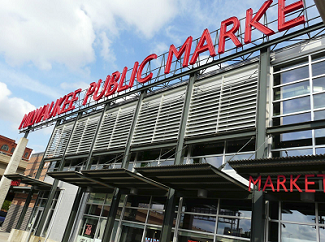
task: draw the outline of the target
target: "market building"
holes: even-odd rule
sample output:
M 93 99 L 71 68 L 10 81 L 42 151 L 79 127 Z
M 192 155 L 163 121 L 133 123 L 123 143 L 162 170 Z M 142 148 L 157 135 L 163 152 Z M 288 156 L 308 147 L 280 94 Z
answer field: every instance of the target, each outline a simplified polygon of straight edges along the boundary
M 107 76 L 105 81 L 92 82 L 86 91 L 76 90 L 57 100 L 25 115 L 20 126 L 21 132 L 29 132 L 56 123 L 40 166 L 50 163 L 43 189 L 36 173 L 36 179 L 23 181 L 34 186 L 39 195 L 26 229 L 17 226 L 12 232 L 11 241 L 19 234 L 26 241 L 74 241 L 78 242 L 119 241 L 161 241 L 177 241 L 181 242 L 206 241 L 324 241 L 325 189 L 325 139 L 325 47 L 324 24 L 313 1 L 298 1 L 288 5 L 282 0 L 275 3 L 270 0 L 263 3 L 260 10 L 247 10 L 245 19 L 229 18 L 221 23 L 221 28 L 210 33 L 206 28 L 199 39 L 188 38 L 179 49 L 172 45 L 169 51 L 159 56 L 153 54 L 133 66 Z M 13 174 L 10 178 L 17 180 L 24 178 Z M 269 14 L 270 8 L 277 11 L 278 15 Z M 208 57 L 200 58 L 200 53 L 209 53 Z

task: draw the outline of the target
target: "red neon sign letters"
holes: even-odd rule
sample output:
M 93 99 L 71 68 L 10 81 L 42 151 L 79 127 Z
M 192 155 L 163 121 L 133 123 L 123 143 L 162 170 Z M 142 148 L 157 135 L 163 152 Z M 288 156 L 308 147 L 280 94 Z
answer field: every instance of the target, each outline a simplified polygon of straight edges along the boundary
M 151 54 L 144 59 L 141 63 L 135 61 L 130 79 L 128 84 L 124 84 L 128 68 L 124 67 L 122 73 L 117 71 L 106 77 L 104 86 L 101 89 L 102 79 L 91 83 L 82 101 L 82 105 L 86 105 L 91 97 L 96 101 L 122 91 L 133 88 L 135 77 L 139 83 L 146 83 L 154 77 L 152 72 L 143 77 L 143 71 L 150 61 L 158 58 L 156 54 Z M 237 17 L 231 17 L 221 22 L 218 47 L 218 54 L 223 54 L 225 51 L 225 43 L 227 39 L 230 39 L 236 47 L 241 47 L 245 44 L 251 43 L 252 28 L 256 29 L 268 36 L 275 34 L 273 30 L 262 24 L 259 21 L 271 5 L 274 0 L 266 0 L 254 16 L 251 8 L 246 11 L 245 32 L 244 43 L 240 42 L 236 35 L 240 27 L 240 22 Z M 172 61 L 174 55 L 179 61 L 184 55 L 182 66 L 195 65 L 200 54 L 208 51 L 210 56 L 213 57 L 217 55 L 209 30 L 205 28 L 194 51 L 191 59 L 190 59 L 193 37 L 189 36 L 179 50 L 173 45 L 170 46 L 164 72 L 166 74 L 170 73 Z M 46 105 L 25 115 L 18 129 L 25 128 L 75 109 L 74 103 L 78 100 L 77 95 L 81 92 L 81 88 L 60 98 L 55 102 Z M 278 31 L 283 31 L 292 28 L 305 22 L 305 16 L 300 16 L 286 21 L 285 15 L 304 7 L 302 0 L 300 0 L 287 6 L 285 4 L 285 0 L 278 0 Z
M 316 175 L 312 174 L 308 174 L 303 176 L 299 175 L 287 177 L 283 175 L 278 175 L 272 179 L 270 175 L 267 178 L 263 186 L 262 181 L 262 177 L 260 176 L 255 180 L 251 175 L 249 178 L 249 191 L 251 191 L 251 186 L 254 185 L 258 191 L 272 190 L 274 192 L 278 192 L 282 191 L 287 192 L 292 192 L 297 191 L 301 193 L 303 192 L 310 193 L 314 193 L 316 192 L 315 188 L 316 184 L 315 180 L 321 178 L 323 182 L 322 183 L 323 191 L 325 194 L 325 174 L 318 174 Z M 298 185 L 298 181 L 303 183 L 303 187 Z

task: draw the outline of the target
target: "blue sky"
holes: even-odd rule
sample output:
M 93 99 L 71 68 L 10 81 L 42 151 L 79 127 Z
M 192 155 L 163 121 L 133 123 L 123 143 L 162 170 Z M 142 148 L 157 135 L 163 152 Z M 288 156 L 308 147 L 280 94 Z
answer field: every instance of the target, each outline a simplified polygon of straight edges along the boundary
M 159 55 L 167 51 L 172 43 L 176 46 L 182 45 L 188 36 L 199 38 L 206 27 L 211 31 L 220 28 L 220 22 L 232 16 L 240 18 L 245 16 L 246 9 L 251 8 L 256 12 L 265 1 L 251 0 L 242 1 L 236 0 L 223 1 L 219 0 L 114 0 L 104 1 L 74 0 L 68 1 L 60 0 L 54 1 L 38 0 L 22 1 L 24 0 L 8 1 L 1 0 L 0 15 L 0 134 L 16 140 L 24 135 L 18 132 L 19 124 L 24 114 L 52 101 L 78 88 L 86 89 L 91 82 L 95 82 L 118 70 L 122 72 L 124 66 L 132 67 L 135 61 L 141 62 L 145 57 L 153 53 Z M 47 128 L 29 134 L 29 147 L 39 152 L 45 149 L 52 130 Z

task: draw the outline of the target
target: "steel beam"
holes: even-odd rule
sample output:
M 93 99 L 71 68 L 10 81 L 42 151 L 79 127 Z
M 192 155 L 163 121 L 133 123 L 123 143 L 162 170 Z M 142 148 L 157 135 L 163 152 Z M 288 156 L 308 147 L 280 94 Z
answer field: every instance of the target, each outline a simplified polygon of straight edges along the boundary
M 214 142 L 218 141 L 222 141 L 232 139 L 239 139 L 247 137 L 255 136 L 255 127 L 253 131 L 248 131 L 240 133 L 236 132 L 228 134 L 223 134 L 211 137 L 205 138 L 196 139 L 186 140 L 185 143 L 187 145 L 202 143 Z
M 322 19 L 324 24 L 325 24 L 325 4 L 324 0 L 314 0 L 315 3 L 319 13 Z
M 55 179 L 52 186 L 50 193 L 45 206 L 44 210 L 40 219 L 40 221 L 37 228 L 35 232 L 35 236 L 41 236 L 41 233 L 43 228 L 46 221 L 47 216 L 49 211 L 51 207 L 52 201 L 57 190 L 58 185 L 59 181 L 58 179 Z M 58 170 L 61 171 L 63 170 L 65 163 L 65 157 L 69 142 L 70 142 L 71 138 L 76 127 L 76 125 L 78 121 L 81 117 L 82 116 L 82 112 L 80 112 L 77 117 L 75 121 L 64 151 L 63 155 L 61 159 L 60 165 Z
M 264 192 L 262 191 L 257 191 L 255 188 L 253 192 L 252 207 L 252 214 L 251 229 L 252 227 L 251 234 L 251 241 L 254 242 L 263 242 L 265 238 L 265 201 Z
M 258 92 L 257 107 L 257 118 L 256 123 L 257 121 L 256 128 L 257 126 L 256 135 L 256 141 L 255 145 L 256 147 L 255 158 L 258 159 L 263 158 L 267 155 L 265 147 L 267 147 L 266 140 L 266 124 L 267 118 L 266 120 L 267 112 L 267 86 L 269 82 L 270 68 L 270 52 L 269 48 L 266 48 L 262 50 L 261 49 L 259 68 Z
M 324 128 L 325 126 L 325 124 L 324 120 L 318 120 L 316 121 L 311 121 L 298 124 L 280 125 L 282 126 L 269 127 L 266 132 L 268 134 L 279 134 L 284 133 L 301 131 L 313 129 L 317 129 Z

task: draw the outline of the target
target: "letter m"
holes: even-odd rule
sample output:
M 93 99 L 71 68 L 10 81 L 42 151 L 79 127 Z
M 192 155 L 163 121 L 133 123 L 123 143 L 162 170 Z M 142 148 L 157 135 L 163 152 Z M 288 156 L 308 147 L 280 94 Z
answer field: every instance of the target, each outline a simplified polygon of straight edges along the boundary
M 188 65 L 193 38 L 191 36 L 187 38 L 187 39 L 178 52 L 176 48 L 174 45 L 171 45 L 169 51 L 166 65 L 164 73 L 167 74 L 169 74 L 172 62 L 173 55 L 173 53 L 178 60 L 179 60 L 184 53 L 185 52 L 183 63 L 183 67 L 187 67 Z
M 255 181 L 252 177 L 251 175 L 249 178 L 249 191 L 251 191 L 251 185 L 253 182 L 253 185 L 257 185 L 258 182 L 258 191 L 260 191 L 261 185 L 261 176 L 259 176 Z

